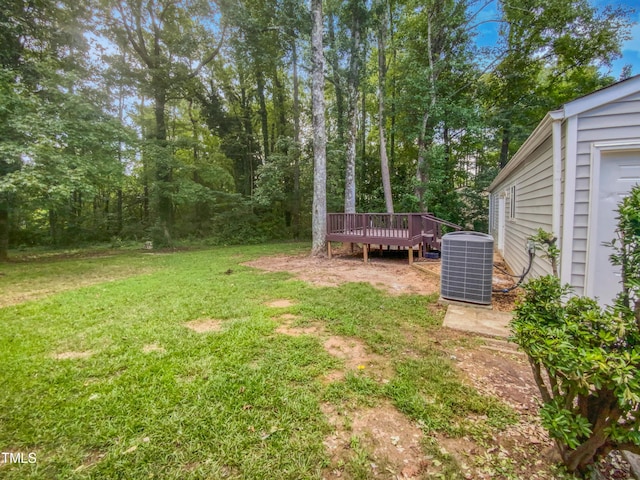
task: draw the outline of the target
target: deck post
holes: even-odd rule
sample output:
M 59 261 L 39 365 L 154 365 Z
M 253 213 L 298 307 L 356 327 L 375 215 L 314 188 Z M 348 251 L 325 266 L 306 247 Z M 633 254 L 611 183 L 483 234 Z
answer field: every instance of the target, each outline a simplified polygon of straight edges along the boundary
M 368 263 L 368 246 L 365 242 L 363 245 L 363 255 L 364 263 Z
M 418 246 L 418 259 L 420 259 L 424 257 L 423 248 L 424 243 L 420 243 Z
M 368 235 L 369 214 L 363 214 L 363 236 L 365 239 Z
M 412 265 L 413 263 L 413 248 L 411 245 L 408 250 L 409 265 Z
M 328 241 L 327 244 L 328 259 L 331 259 L 332 257 L 332 252 L 331 241 Z

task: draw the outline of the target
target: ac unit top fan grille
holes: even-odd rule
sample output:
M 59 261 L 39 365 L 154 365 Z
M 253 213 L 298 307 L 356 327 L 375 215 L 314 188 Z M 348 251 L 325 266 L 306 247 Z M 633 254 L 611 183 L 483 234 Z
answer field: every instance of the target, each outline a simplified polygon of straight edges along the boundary
M 446 234 L 442 238 L 441 283 L 441 296 L 446 299 L 490 305 L 491 299 L 493 268 L 493 236 L 477 232 L 458 231 Z

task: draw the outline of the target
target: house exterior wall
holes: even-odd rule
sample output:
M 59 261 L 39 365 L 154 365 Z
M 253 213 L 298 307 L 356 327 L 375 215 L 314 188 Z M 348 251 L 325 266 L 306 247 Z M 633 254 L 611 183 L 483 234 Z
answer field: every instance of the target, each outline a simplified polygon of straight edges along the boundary
M 500 196 L 505 197 L 505 214 L 506 218 L 503 257 L 514 272 L 518 274 L 527 268 L 529 259 L 526 247 L 528 239 L 537 233 L 539 227 L 550 232 L 552 228 L 553 176 L 552 139 L 550 134 L 529 156 L 521 165 L 491 191 L 490 233 L 494 236 L 495 244 L 499 245 L 498 212 L 497 206 Z M 537 255 L 534 261 L 530 275 L 539 276 L 551 273 L 551 267 L 549 261 Z M 513 187 L 515 187 L 515 202 L 512 201 Z M 515 203 L 515 211 L 511 210 Z
M 585 284 L 587 268 L 588 243 L 589 228 L 595 227 L 589 224 L 590 204 L 592 145 L 599 142 L 631 141 L 640 139 L 640 92 L 582 113 L 577 116 L 577 128 L 575 168 L 575 198 L 573 210 L 573 221 L 571 251 L 571 270 L 568 275 L 563 277 L 570 280 L 576 294 L 581 295 L 585 294 Z M 565 230 L 563 221 L 563 235 L 569 234 Z
M 489 194 L 489 216 L 488 233 L 494 237 L 494 245 L 498 246 L 497 245 L 498 227 L 498 194 L 494 192 Z
M 599 178 L 592 179 L 593 168 L 608 168 L 600 159 L 613 152 L 632 152 L 637 155 L 640 151 L 640 75 L 567 103 L 562 110 L 549 112 L 490 187 L 491 202 L 489 228 L 498 245 L 504 243 L 503 254 L 507 262 L 517 274 L 527 265 L 526 240 L 540 228 L 551 232 L 555 227 L 561 252 L 560 273 L 562 282 L 570 283 L 577 295 L 593 294 L 597 274 L 591 264 L 598 253 L 594 221 L 590 218 L 599 201 L 595 197 Z M 561 181 L 555 185 L 556 199 L 554 211 L 553 154 L 552 131 L 562 139 L 555 151 L 562 161 L 556 170 Z M 504 240 L 500 242 L 498 205 L 501 197 L 505 199 L 506 216 Z M 550 273 L 549 261 L 537 257 L 532 270 L 532 276 Z M 516 193 L 515 218 L 511 218 L 511 195 L 514 184 Z M 590 271 L 593 278 L 588 277 Z

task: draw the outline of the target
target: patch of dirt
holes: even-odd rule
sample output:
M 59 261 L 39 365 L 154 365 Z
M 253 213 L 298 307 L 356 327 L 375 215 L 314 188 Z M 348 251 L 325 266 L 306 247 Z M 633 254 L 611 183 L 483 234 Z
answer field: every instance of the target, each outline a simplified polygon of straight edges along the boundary
M 296 303 L 288 299 L 278 299 L 269 302 L 265 304 L 266 306 L 276 308 L 287 308 L 296 305 Z
M 291 336 L 295 336 L 319 334 L 323 332 L 322 328 L 318 326 L 299 327 L 287 325 L 280 325 L 276 330 L 276 332 L 282 334 Z
M 176 376 L 177 383 L 178 382 L 184 384 L 188 384 L 193 382 L 200 377 L 193 375 L 183 375 L 181 376 Z
M 299 316 L 293 314 L 287 313 L 274 317 L 272 317 L 276 320 L 281 321 L 288 321 L 295 320 L 299 318 Z
M 536 414 L 538 405 L 541 400 L 528 362 L 524 354 L 518 351 L 515 345 L 506 341 L 494 340 L 487 339 L 482 347 L 473 349 L 461 347 L 455 348 L 452 353 L 457 367 L 464 372 L 473 385 L 480 393 L 500 398 L 505 403 L 523 414 L 532 413 Z
M 330 383 L 334 381 L 339 381 L 344 379 L 346 371 L 354 370 L 363 372 L 379 381 L 387 382 L 392 373 L 392 369 L 385 358 L 370 352 L 364 343 L 358 339 L 336 336 L 328 336 L 324 327 L 317 323 L 305 325 L 293 325 L 292 321 L 298 318 L 298 316 L 285 314 L 275 318 L 279 320 L 284 319 L 283 323 L 276 328 L 276 333 L 292 336 L 314 335 L 322 339 L 324 349 L 330 354 L 344 361 L 345 365 L 345 370 L 334 370 L 322 378 L 323 383 Z
M 561 459 L 554 443 L 540 423 L 538 415 L 541 399 L 531 369 L 524 353 L 518 351 L 516 345 L 503 340 L 483 339 L 483 344 L 478 347 L 459 346 L 452 349 L 454 362 L 477 391 L 485 395 L 496 397 L 519 413 L 519 421 L 498 434 L 492 440 L 493 446 L 482 448 L 476 444 L 471 445 L 464 439 L 439 438 L 440 442 L 458 461 L 465 472 L 470 472 L 467 478 L 480 479 L 488 479 L 495 478 L 496 466 L 508 459 L 514 467 L 520 470 L 520 478 L 549 480 L 554 478 L 550 466 L 561 463 Z M 627 480 L 632 478 L 629 465 L 618 452 L 614 451 L 598 464 L 598 470 L 603 474 L 602 478 Z
M 150 344 L 144 345 L 142 349 L 143 353 L 150 353 L 155 352 L 162 353 L 166 353 L 166 349 L 154 343 L 155 344 Z
M 342 372 L 342 379 L 347 371 L 359 371 L 371 378 L 380 382 L 387 383 L 392 376 L 393 372 L 393 368 L 389 361 L 380 355 L 370 352 L 364 343 L 358 339 L 336 336 L 330 336 L 324 341 L 323 346 L 328 353 L 344 361 L 346 370 Z M 339 378 L 341 377 L 337 374 L 333 374 Z
M 325 350 L 330 354 L 345 361 L 345 364 L 348 369 L 358 369 L 358 367 L 372 365 L 384 361 L 384 357 L 377 355 L 368 352 L 364 343 L 356 339 L 336 336 L 331 336 L 323 344 Z
M 497 433 L 484 445 L 469 438 L 449 438 L 443 435 L 435 436 L 443 452 L 453 456 L 468 479 L 512 478 L 499 473 L 511 467 L 517 478 L 527 478 L 533 480 L 550 480 L 554 478 L 551 466 L 560 462 L 554 443 L 540 424 L 538 412 L 541 399 L 528 362 L 524 354 L 517 350 L 517 346 L 504 340 L 480 338 L 468 334 L 444 330 L 439 331 L 435 343 L 448 352 L 451 359 L 467 381 L 481 394 L 496 398 L 511 407 L 518 415 L 518 422 Z
M 92 351 L 66 351 L 56 354 L 52 354 L 51 357 L 57 360 L 74 359 L 85 359 L 90 357 L 95 353 Z
M 198 333 L 218 332 L 222 330 L 222 321 L 213 319 L 198 319 L 185 323 L 184 326 Z
M 368 264 L 364 263 L 361 257 L 350 253 L 335 256 L 331 259 L 313 257 L 306 255 L 282 255 L 265 257 L 242 264 L 270 272 L 288 271 L 299 279 L 318 286 L 337 286 L 351 282 L 365 282 L 392 295 L 411 294 L 429 295 L 440 292 L 440 260 L 424 259 L 415 259 L 415 268 L 408 265 L 405 257 L 399 258 L 397 254 L 389 256 L 385 251 L 382 257 L 376 257 L 373 252 Z M 495 288 L 508 288 L 515 284 L 514 278 L 501 270 L 510 271 L 502 258 L 497 253 L 494 258 L 495 266 L 493 280 Z M 494 293 L 492 300 L 492 307 L 498 311 L 511 311 L 520 292 L 519 288 L 506 293 Z M 270 306 L 281 306 L 268 304 Z
M 169 255 L 175 253 L 193 251 L 197 250 L 197 248 L 187 247 L 186 246 L 180 247 L 172 247 L 154 248 L 148 249 L 143 245 L 140 251 L 142 254 L 151 255 Z
M 335 382 L 343 381 L 345 378 L 345 372 L 342 370 L 333 370 L 324 375 L 321 380 L 323 384 L 329 384 Z
M 34 252 L 18 254 L 10 257 L 8 261 L 12 263 L 21 263 L 36 262 L 40 263 L 62 261 L 72 259 L 84 259 L 110 257 L 118 255 L 128 254 L 126 250 L 111 249 L 101 250 L 80 249 L 76 250 L 53 251 L 43 252 Z
M 420 355 L 422 348 L 441 348 L 446 350 L 469 382 L 481 393 L 499 398 L 520 414 L 520 422 L 497 434 L 488 447 L 467 438 L 453 439 L 438 435 L 437 439 L 443 450 L 455 457 L 468 478 L 495 478 L 497 469 L 507 453 L 511 462 L 522 467 L 531 478 L 551 478 L 548 467 L 558 459 L 552 455 L 554 445 L 538 421 L 538 393 L 526 358 L 510 344 L 496 340 L 483 340 L 464 333 L 443 331 L 437 338 L 423 338 L 414 332 L 403 332 L 411 337 L 414 347 L 405 353 L 410 356 Z M 427 477 L 438 473 L 438 468 L 422 452 L 420 445 L 421 430 L 389 404 L 380 407 L 339 413 L 333 405 L 325 405 L 323 409 L 335 431 L 324 441 L 332 460 L 330 465 L 323 473 L 324 479 L 348 477 L 344 466 L 355 453 L 350 444 L 352 436 L 359 437 L 362 448 L 371 455 L 371 477 L 393 473 L 393 478 L 402 479 Z M 287 270 L 304 280 L 321 285 L 336 285 L 350 281 L 365 281 L 393 293 L 408 292 L 413 285 L 428 286 L 424 293 L 438 292 L 440 262 L 421 262 L 431 270 L 427 274 L 394 261 L 375 260 L 367 266 L 358 259 L 319 260 L 308 257 L 271 257 L 262 265 L 269 271 Z M 387 359 L 369 352 L 365 344 L 358 339 L 330 336 L 323 343 L 325 350 L 345 362 L 345 369 L 331 371 L 321 380 L 325 383 L 344 380 L 345 371 L 357 370 L 383 381 L 391 377 L 392 371 Z M 325 332 L 317 326 L 297 327 L 290 325 L 297 316 L 276 316 L 285 323 L 278 328 L 279 333 L 295 335 L 308 334 L 322 337 Z M 498 300 L 498 310 L 512 310 L 515 294 L 508 301 Z M 403 287 L 397 288 L 398 282 L 406 282 Z M 410 275 L 418 281 L 408 282 Z M 543 458 L 539 452 L 548 451 Z M 537 470 L 544 472 L 536 477 Z
M 189 472 L 190 473 L 194 471 L 198 468 L 200 467 L 200 462 L 189 462 L 181 467 L 185 472 Z
M 312 325 L 300 326 L 293 325 L 294 321 L 300 318 L 296 315 L 290 314 L 283 314 L 273 318 L 283 323 L 276 328 L 276 333 L 292 336 L 311 335 L 321 335 L 325 333 L 324 328 L 320 325 L 316 324 Z
M 423 434 L 420 428 L 411 422 L 388 402 L 372 408 L 360 409 L 350 412 L 340 412 L 334 405 L 326 403 L 320 407 L 334 430 L 323 442 L 331 458 L 331 464 L 323 473 L 323 478 L 331 479 L 343 477 L 344 464 L 355 454 L 352 447 L 352 438 L 357 437 L 360 444 L 369 454 L 371 477 L 383 474 L 382 478 L 407 479 L 419 478 L 428 466 L 428 460 L 422 451 L 421 442 Z
M 482 394 L 494 397 L 510 406 L 518 415 L 517 423 L 481 442 L 468 437 L 452 438 L 439 434 L 434 437 L 443 451 L 453 456 L 468 479 L 517 478 L 548 480 L 554 478 L 552 466 L 560 462 L 554 444 L 540 424 L 538 413 L 540 398 L 526 357 L 514 345 L 502 340 L 480 338 L 470 334 L 443 329 L 427 333 L 406 328 L 398 332 L 407 337 L 409 348 L 402 354 L 412 357 L 434 348 L 446 352 L 469 384 Z M 342 411 L 329 404 L 323 405 L 323 411 L 334 430 L 324 441 L 332 464 L 323 471 L 323 479 L 349 478 L 348 463 L 357 453 L 350 440 L 356 436 L 371 462 L 371 477 L 402 479 L 415 478 L 430 478 L 439 473 L 438 463 L 425 455 L 420 447 L 421 430 L 388 403 L 379 407 Z M 372 258 L 371 263 L 365 265 L 360 258 L 345 256 L 330 260 L 299 256 L 266 257 L 246 264 L 269 271 L 290 271 L 298 278 L 316 285 L 331 286 L 349 282 L 367 282 L 392 294 L 411 293 L 430 294 L 439 292 L 440 263 L 428 259 L 416 263 L 423 271 L 411 267 L 402 259 Z M 325 383 L 344 380 L 345 371 L 358 370 L 365 374 L 373 373 L 378 381 L 391 378 L 392 367 L 384 357 L 370 353 L 363 342 L 352 338 L 326 337 L 323 331 L 299 330 L 287 323 L 295 317 L 276 317 L 286 322 L 282 331 L 291 334 L 310 334 L 324 337 L 324 346 L 327 351 L 345 362 L 345 369 L 331 371 L 321 380 Z M 500 311 L 512 311 L 518 289 L 506 294 L 493 295 L 493 308 Z M 494 282 L 507 288 L 514 283 L 512 277 L 496 269 L 494 273 Z M 506 270 L 503 260 L 497 256 L 494 263 Z
M 85 458 L 82 464 L 78 466 L 78 467 L 74 469 L 74 473 L 80 472 L 86 469 L 90 468 L 101 461 L 107 454 L 98 450 L 91 450 Z
M 380 258 L 372 258 L 368 264 L 364 263 L 361 258 L 351 256 L 335 257 L 330 260 L 302 255 L 291 256 L 281 255 L 261 258 L 242 264 L 270 272 L 289 271 L 298 278 L 317 286 L 337 286 L 350 282 L 366 282 L 393 295 L 410 294 L 420 294 L 427 295 L 439 292 L 439 282 L 434 278 L 429 278 L 417 270 L 399 260 Z

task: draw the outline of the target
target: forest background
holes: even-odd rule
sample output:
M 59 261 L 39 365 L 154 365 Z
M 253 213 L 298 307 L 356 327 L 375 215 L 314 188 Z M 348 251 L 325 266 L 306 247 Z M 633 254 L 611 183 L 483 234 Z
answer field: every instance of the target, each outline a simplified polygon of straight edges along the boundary
M 6 0 L 0 14 L 0 260 L 7 258 L 9 249 L 38 245 L 59 246 L 106 242 L 116 246 L 129 240 L 154 242 L 154 246 L 170 246 L 180 239 L 205 238 L 211 245 L 311 237 L 314 170 L 312 107 L 312 16 L 308 3 L 295 0 Z M 546 113 L 568 101 L 631 75 L 631 66 L 625 66 L 617 79 L 606 73 L 629 37 L 635 12 L 627 6 L 594 7 L 586 0 L 324 0 L 322 15 L 326 128 L 326 203 L 328 211 L 429 212 L 470 229 L 486 232 L 488 207 L 484 190 Z M 496 44 L 482 47 L 474 39 L 482 25 L 494 25 Z

